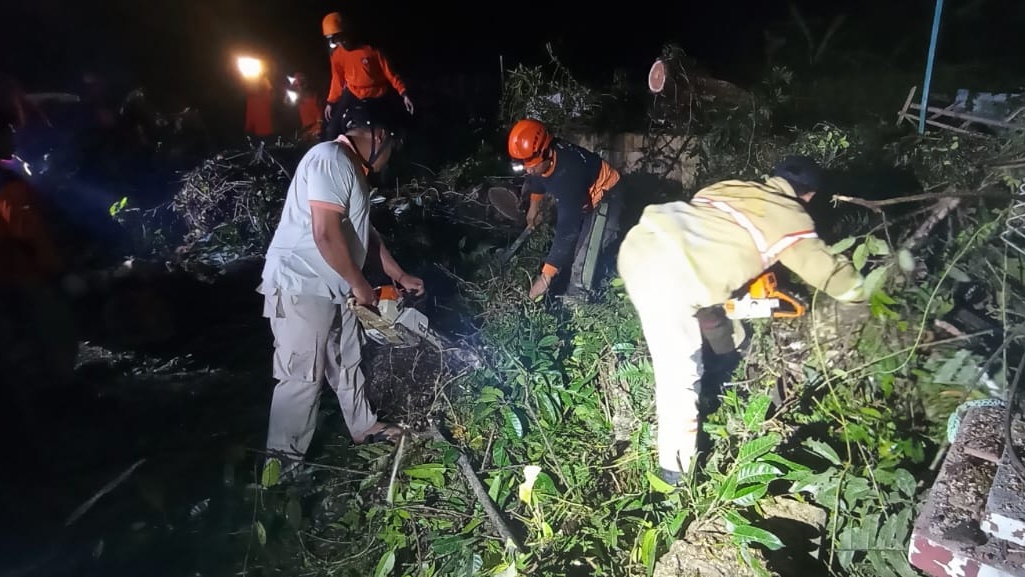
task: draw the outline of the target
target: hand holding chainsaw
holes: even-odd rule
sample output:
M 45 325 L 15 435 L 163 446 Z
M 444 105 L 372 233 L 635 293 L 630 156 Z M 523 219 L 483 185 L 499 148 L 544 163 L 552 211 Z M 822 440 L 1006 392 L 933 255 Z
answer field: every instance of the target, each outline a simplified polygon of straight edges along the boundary
M 419 296 L 423 294 L 425 289 L 423 280 L 418 277 L 403 272 L 395 281 L 406 291 L 411 293 L 416 296 Z
M 377 306 L 378 296 L 374 289 L 365 278 L 361 276 L 361 282 L 352 286 L 352 295 L 356 305 L 360 305 L 368 307 L 373 307 Z

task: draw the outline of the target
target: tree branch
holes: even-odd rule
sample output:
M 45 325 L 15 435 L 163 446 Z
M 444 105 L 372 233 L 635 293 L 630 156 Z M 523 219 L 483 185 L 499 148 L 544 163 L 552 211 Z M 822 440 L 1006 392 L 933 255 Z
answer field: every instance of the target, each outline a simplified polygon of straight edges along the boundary
M 995 190 L 984 190 L 980 191 L 951 191 L 940 193 L 928 193 L 878 200 L 870 200 L 837 194 L 832 197 L 833 202 L 844 202 L 864 207 L 877 212 L 882 212 L 883 207 L 913 202 L 918 202 L 938 200 L 948 198 L 981 197 L 985 196 L 994 197 L 1011 197 L 1007 192 Z
M 485 512 L 495 530 L 507 543 L 511 543 L 520 553 L 525 551 L 523 544 L 512 530 L 478 478 L 468 457 L 463 452 L 453 445 L 458 454 L 457 464 L 467 484 Z M 432 422 L 428 431 L 430 438 L 436 441 L 451 444 L 440 432 Z

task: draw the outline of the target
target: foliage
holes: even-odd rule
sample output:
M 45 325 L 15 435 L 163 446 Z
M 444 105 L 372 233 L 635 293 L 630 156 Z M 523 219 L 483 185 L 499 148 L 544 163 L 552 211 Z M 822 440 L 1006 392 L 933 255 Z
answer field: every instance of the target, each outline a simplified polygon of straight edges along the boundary
M 278 220 L 292 173 L 286 167 L 294 167 L 305 150 L 294 145 L 283 145 L 268 149 L 261 144 L 249 150 L 224 152 L 206 161 L 185 175 L 180 192 L 176 194 L 171 204 L 174 213 L 181 218 L 186 229 L 184 240 L 190 254 L 199 260 L 218 264 L 222 264 L 241 257 L 262 255 L 269 243 Z
M 551 63 L 547 66 L 528 67 L 521 64 L 511 70 L 505 71 L 500 109 L 501 126 L 510 126 L 519 119 L 532 118 L 543 121 L 553 133 L 564 133 L 569 126 L 584 122 L 594 112 L 599 98 L 598 94 L 578 82 L 558 60 L 550 44 L 547 47 Z
M 958 213 L 963 226 L 914 251 L 902 245 L 914 227 L 884 224 L 873 230 L 860 230 L 830 247 L 864 274 L 869 303 L 862 312 L 830 310 L 828 297 L 810 293 L 810 314 L 796 321 L 755 321 L 751 348 L 721 396 L 721 406 L 704 421 L 712 445 L 698 473 L 680 488 L 661 481 L 654 448 L 653 374 L 638 321 L 619 280 L 611 280 L 600 303 L 572 307 L 528 301 L 523 294 L 552 235 L 546 226 L 537 231 L 508 267 L 498 266 L 492 243 L 461 241 L 451 275 L 458 280 L 462 311 L 471 321 L 486 368 L 455 376 L 437 388 L 434 416 L 454 443 L 417 442 L 402 456 L 378 447 L 348 448 L 335 460 L 359 465 L 332 473 L 337 505 L 311 532 L 304 520 L 294 524 L 296 495 L 285 488 L 266 490 L 252 535 L 269 558 L 278 543 L 302 547 L 305 572 L 340 575 L 651 575 L 659 558 L 675 540 L 695 540 L 708 533 L 726 534 L 733 547 L 724 555 L 736 557 L 761 576 L 783 569 L 762 553 L 798 547 L 793 536 L 768 528 L 771 500 L 807 503 L 826 511 L 821 573 L 913 575 L 904 553 L 919 504 L 919 481 L 929 482 L 926 462 L 943 440 L 945 419 L 962 400 L 980 395 L 973 373 L 981 357 L 960 340 L 933 341 L 932 322 L 951 309 L 955 271 L 970 279 L 966 262 L 986 264 L 969 268 L 1011 303 L 1022 300 L 1003 272 L 1015 265 L 997 240 L 1004 212 L 979 204 L 972 213 Z M 790 103 L 792 74 L 779 68 L 744 104 L 702 103 L 700 132 L 695 131 L 702 163 L 701 181 L 762 175 L 783 153 L 805 153 L 838 170 L 881 157 L 916 171 L 926 189 L 943 185 L 961 189 L 1016 182 L 1015 172 L 980 169 L 982 157 L 1015 158 L 1013 142 L 940 135 L 910 136 L 880 148 L 862 128 L 822 122 L 809 129 L 780 130 L 773 122 L 777 108 Z M 540 69 L 518 68 L 508 76 L 502 109 L 507 121 L 536 112 L 557 131 L 586 111 L 591 93 L 572 81 L 554 58 L 554 82 Z M 460 453 L 469 457 L 490 498 L 521 535 L 526 548 L 517 551 L 499 537 L 456 466 Z M 443 177 L 455 187 L 480 165 L 470 160 Z M 815 61 L 825 54 L 826 37 L 810 55 Z M 307 545 L 310 532 L 330 547 Z M 571 105 L 556 105 L 551 95 L 560 93 Z M 401 456 L 394 479 L 387 474 Z

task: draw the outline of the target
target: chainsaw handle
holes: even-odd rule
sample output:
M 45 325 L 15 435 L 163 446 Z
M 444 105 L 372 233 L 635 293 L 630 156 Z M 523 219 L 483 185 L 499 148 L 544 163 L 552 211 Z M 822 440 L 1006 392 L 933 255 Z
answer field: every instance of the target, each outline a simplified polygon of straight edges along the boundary
M 802 316 L 806 313 L 805 306 L 792 297 L 786 294 L 780 292 L 774 291 L 770 296 L 788 304 L 794 309 L 791 311 L 773 311 L 773 318 L 797 318 Z

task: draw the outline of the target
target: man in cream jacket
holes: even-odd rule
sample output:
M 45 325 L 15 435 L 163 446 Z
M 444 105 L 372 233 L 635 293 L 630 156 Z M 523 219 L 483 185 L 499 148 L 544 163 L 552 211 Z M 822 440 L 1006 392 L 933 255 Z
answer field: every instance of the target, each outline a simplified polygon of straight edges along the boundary
M 658 454 L 664 480 L 676 482 L 690 470 L 695 453 L 698 428 L 698 400 L 700 391 L 702 335 L 696 312 L 726 302 L 733 294 L 778 261 L 809 284 L 843 303 L 863 302 L 862 277 L 847 260 L 832 254 L 816 234 L 813 221 L 804 208 L 821 185 L 821 168 L 807 157 L 788 157 L 774 169 L 773 175 L 764 182 L 724 181 L 699 190 L 690 202 L 683 201 L 647 206 L 638 222 L 625 237 L 618 256 L 618 268 L 630 298 L 639 315 L 655 373 Z

